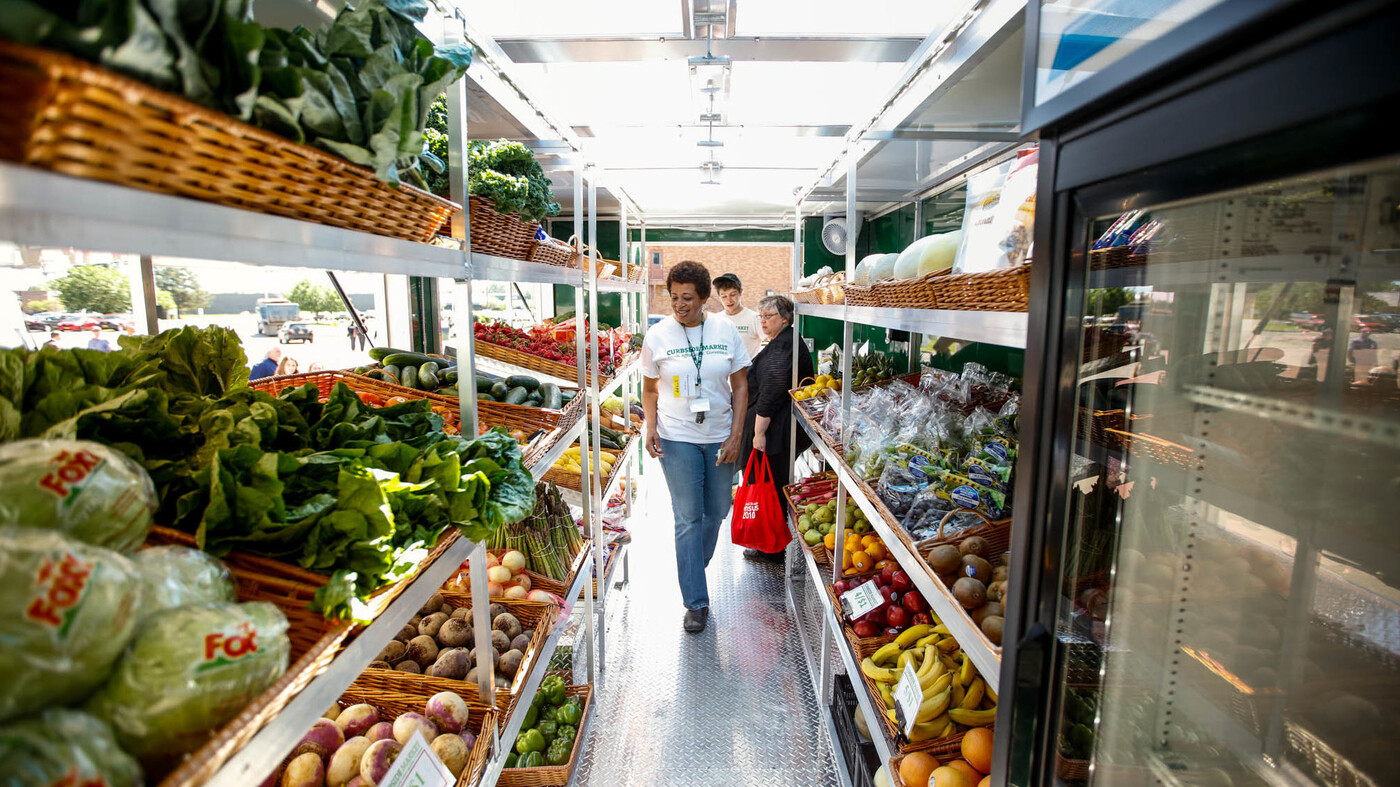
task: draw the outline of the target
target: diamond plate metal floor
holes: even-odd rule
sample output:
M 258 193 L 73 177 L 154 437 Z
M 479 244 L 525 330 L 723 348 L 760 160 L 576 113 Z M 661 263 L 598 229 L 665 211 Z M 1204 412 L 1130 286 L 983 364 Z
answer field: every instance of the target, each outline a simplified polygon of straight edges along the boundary
M 677 583 L 670 502 L 659 466 L 649 458 L 637 507 L 628 525 L 632 538 L 629 586 L 609 599 L 607 661 L 595 694 L 582 755 L 572 783 L 580 787 L 735 786 L 795 785 L 833 787 L 837 784 L 831 744 L 821 717 L 800 641 L 787 607 L 781 566 L 749 563 L 729 540 L 728 525 L 722 529 L 716 555 L 707 573 L 712 607 L 709 625 L 701 635 L 685 634 L 681 624 L 684 611 Z

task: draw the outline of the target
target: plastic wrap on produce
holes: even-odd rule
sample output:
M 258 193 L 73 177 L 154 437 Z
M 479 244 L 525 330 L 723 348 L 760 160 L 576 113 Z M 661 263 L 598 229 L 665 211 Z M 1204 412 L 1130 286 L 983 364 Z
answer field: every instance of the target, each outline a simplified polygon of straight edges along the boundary
M 157 502 L 154 487 L 145 469 L 124 454 L 95 442 L 70 440 L 23 440 L 0 446 L 0 499 L 0 525 L 53 529 L 86 543 L 128 553 L 144 543 L 151 529 Z
M 0 528 L 0 609 L 6 610 L 0 621 L 0 720 L 7 720 L 47 708 L 81 701 L 103 683 L 136 631 L 142 590 L 140 576 L 132 561 L 111 550 L 93 546 L 52 531 L 6 526 Z
M 227 603 L 236 601 L 236 589 L 232 574 L 223 562 L 203 551 L 176 545 L 165 545 L 140 550 L 133 557 L 143 581 L 144 595 L 141 613 L 143 617 L 168 609 L 193 604 Z
M 57 785 L 100 785 L 104 787 L 137 787 L 145 782 L 139 764 L 118 746 L 109 727 L 101 721 L 81 711 L 57 708 L 0 727 L 0 772 L 7 787 L 53 787 Z

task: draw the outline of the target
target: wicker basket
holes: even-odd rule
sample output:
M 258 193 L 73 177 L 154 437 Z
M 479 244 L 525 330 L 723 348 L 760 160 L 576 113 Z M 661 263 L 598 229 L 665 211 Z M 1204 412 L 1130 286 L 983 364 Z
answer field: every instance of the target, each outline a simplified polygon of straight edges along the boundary
M 496 705 L 507 717 L 518 701 L 526 680 L 540 656 L 558 615 L 558 607 L 540 602 L 491 601 L 493 604 L 501 604 L 526 627 L 534 630 L 533 636 L 508 690 L 496 690 Z M 429 696 L 440 691 L 451 691 L 459 694 L 470 702 L 481 700 L 477 685 L 465 681 L 369 667 L 356 682 L 382 690 L 398 693 L 407 687 L 428 692 Z M 444 593 L 444 603 L 455 608 L 471 607 L 471 596 Z
M 551 239 L 546 241 L 539 241 L 535 243 L 530 254 L 530 261 L 564 267 L 575 267 L 572 263 L 575 252 L 574 248 L 561 242 Z
M 1056 759 L 1056 773 L 1059 778 L 1066 781 L 1088 781 L 1090 772 L 1090 760 L 1070 759 L 1065 757 L 1057 752 Z
M 1089 255 L 1090 270 L 1104 270 L 1124 267 L 1134 264 L 1143 264 L 1145 258 L 1139 255 L 1133 255 L 1130 245 L 1119 246 L 1090 250 Z
M 938 536 L 918 542 L 915 552 L 923 558 L 923 569 L 938 582 L 947 599 L 963 618 L 965 623 L 976 632 L 982 646 L 995 654 L 1000 654 L 1001 646 L 992 643 L 953 595 L 950 589 L 939 580 L 928 563 L 928 551 L 937 545 L 956 545 L 973 536 L 980 536 L 988 542 L 989 554 L 988 561 L 995 564 L 997 557 L 1009 551 L 1010 543 L 1011 518 L 993 521 L 978 511 L 971 509 L 957 509 L 947 513 L 940 522 Z M 953 516 L 965 512 L 970 512 L 983 520 L 983 524 L 963 530 L 954 537 L 945 539 L 941 537 L 943 528 Z
M 1144 433 L 1130 433 L 1126 431 L 1114 429 L 1104 429 L 1105 433 L 1122 441 L 1132 457 L 1143 458 L 1160 464 L 1189 469 L 1195 465 L 1195 454 L 1189 447 Z
M 816 304 L 820 303 L 819 290 L 814 289 L 808 290 L 794 290 L 789 293 L 790 297 L 795 303 L 810 304 Z
M 880 305 L 872 286 L 861 286 L 848 282 L 844 286 L 845 305 L 863 307 L 875 307 Z
M 940 308 L 934 285 L 935 280 L 947 277 L 947 270 L 903 280 L 875 282 L 871 287 L 879 306 L 889 308 L 932 309 Z
M 960 757 L 961 741 L 965 734 L 960 732 L 948 737 L 928 741 L 912 742 L 905 739 L 896 722 L 889 718 L 882 694 L 873 680 L 861 672 L 860 678 L 865 684 L 880 723 L 884 729 L 887 739 L 894 742 L 901 753 L 920 751 L 929 753 L 941 760 L 951 757 Z M 871 644 L 854 649 L 857 662 L 874 654 L 881 644 Z
M 646 265 L 633 265 L 628 268 L 627 275 L 627 280 L 632 283 L 636 284 L 645 283 L 648 279 L 648 270 Z
M 306 608 L 316 590 L 328 579 L 279 561 L 241 553 L 231 553 L 223 558 L 236 579 L 240 601 L 268 601 L 275 604 L 288 619 L 292 663 L 282 677 L 215 733 L 208 742 L 182 762 L 178 768 L 160 782 L 162 787 L 193 785 L 205 783 L 226 761 L 245 745 L 295 697 L 331 665 L 345 640 L 357 628 L 349 622 L 333 623 Z M 455 529 L 448 531 L 411 576 L 377 591 L 369 603 L 372 616 L 380 615 L 416 577 L 418 572 L 433 564 L 459 536 Z M 194 535 L 158 526 L 153 529 L 147 544 L 173 544 L 195 547 Z
M 855 634 L 852 621 L 848 620 L 844 612 L 840 598 L 835 589 L 833 583 L 827 582 L 823 577 L 822 586 L 831 603 L 834 613 L 841 624 L 842 633 L 855 652 L 870 651 L 895 640 L 895 636 L 880 634 L 876 636 L 862 638 Z M 858 575 L 843 576 L 843 579 L 851 581 L 853 586 L 860 584 L 876 576 L 880 573 L 876 571 Z
M 818 302 L 825 305 L 831 305 L 844 303 L 844 292 L 845 276 L 844 272 L 839 272 L 830 276 L 826 284 L 817 290 Z
M 551 467 L 540 480 L 554 483 L 558 486 L 582 493 L 581 474 Z M 618 475 L 623 470 L 628 452 L 634 449 L 638 438 L 634 437 L 630 438 L 622 450 L 613 452 L 619 457 L 612 467 L 612 472 L 605 476 L 602 483 L 602 489 L 607 490 Z
M 469 196 L 471 244 L 472 252 L 517 260 L 530 260 L 536 244 L 536 234 L 540 223 L 533 221 L 527 222 L 514 215 L 508 215 L 497 212 L 492 201 L 481 196 Z
M 336 703 L 343 709 L 356 704 L 369 704 L 381 713 L 381 717 L 395 718 L 405 712 L 424 713 L 426 703 L 432 694 L 408 687 L 392 692 L 361 684 L 357 679 Z M 477 703 L 468 702 L 467 707 L 469 712 L 467 725 L 464 729 L 475 734 L 476 738 L 465 767 L 455 783 L 455 787 L 466 787 L 477 784 L 489 758 L 493 734 L 499 723 L 499 714 L 496 709 Z
M 792 501 L 792 491 L 797 485 L 793 484 L 782 488 L 782 492 L 788 504 L 788 508 L 793 521 L 794 541 L 799 544 L 800 548 L 812 556 L 817 565 L 828 567 L 832 564 L 830 553 L 826 548 L 823 541 L 819 541 L 814 545 L 808 545 L 796 529 L 796 518 L 799 514 L 800 507 Z M 820 475 L 835 478 L 834 472 L 829 472 Z
M 555 378 L 568 381 L 577 379 L 577 371 L 575 366 L 557 362 L 478 339 L 475 343 L 476 351 L 479 355 Z M 604 375 L 598 386 L 604 387 L 614 378 Z M 586 370 L 589 384 L 592 384 L 592 372 L 590 368 Z
M 579 759 L 581 743 L 588 720 L 592 690 L 589 685 L 573 685 L 566 688 L 566 695 L 582 697 L 583 712 L 568 762 L 564 765 L 529 768 L 511 768 L 503 770 L 496 784 L 500 787 L 563 787 L 568 784 Z M 513 741 L 507 742 L 503 741 L 503 745 L 513 745 Z
M 1023 312 L 1029 309 L 1029 295 L 1030 265 L 1021 265 L 1016 267 L 969 274 L 952 274 L 935 278 L 932 284 L 934 295 L 940 310 L 970 310 Z
M 305 221 L 425 243 L 459 206 L 407 185 L 395 189 L 377 179 L 373 171 L 317 149 L 294 142 L 67 55 L 4 42 L 0 44 L 0 159 L 80 177 Z

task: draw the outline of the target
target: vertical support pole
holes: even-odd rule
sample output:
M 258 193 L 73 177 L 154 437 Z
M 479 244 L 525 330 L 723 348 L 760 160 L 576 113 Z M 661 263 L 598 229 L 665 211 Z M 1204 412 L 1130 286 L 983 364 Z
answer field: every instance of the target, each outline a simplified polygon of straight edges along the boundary
M 576 333 L 576 355 L 577 385 L 581 396 L 585 396 L 585 407 L 589 400 L 596 399 L 596 392 L 591 392 L 587 382 L 587 366 L 586 337 L 581 329 L 586 315 L 584 287 L 589 281 L 589 274 L 581 270 L 579 285 L 575 289 L 575 319 L 579 329 Z M 587 672 L 590 680 L 596 682 L 594 595 L 593 583 L 584 583 L 584 604 Z M 583 180 L 585 171 L 576 163 L 573 170 L 573 209 L 575 253 L 581 255 L 583 241 L 584 203 Z M 594 522 L 600 514 L 592 507 L 592 476 L 585 471 L 580 478 L 584 523 L 590 533 L 594 531 Z M 585 457 L 589 455 L 590 430 L 586 427 L 580 431 L 580 454 Z M 601 556 L 599 542 L 592 540 L 593 564 L 597 565 Z
M 794 201 L 794 236 L 793 249 L 790 267 L 791 274 L 789 286 L 801 278 L 801 208 L 800 201 Z M 794 337 L 790 391 L 797 388 L 800 374 L 799 353 L 807 351 L 800 330 L 800 318 L 795 305 L 792 317 Z M 788 478 L 795 483 L 797 477 L 796 466 L 798 459 L 796 448 L 798 430 L 803 428 L 798 419 L 802 417 L 796 412 L 796 404 L 789 405 L 795 411 L 790 415 L 789 446 L 790 465 Z M 790 584 L 793 578 L 792 561 L 802 562 L 800 546 L 796 551 L 791 550 L 792 557 L 784 561 L 785 577 Z
M 484 544 L 478 544 L 470 555 L 470 578 L 473 598 L 483 599 L 489 597 L 487 582 L 487 552 Z M 489 604 L 475 604 L 472 611 L 476 653 L 490 653 L 492 646 L 491 640 L 492 624 L 489 614 Z M 478 686 L 482 700 L 489 705 L 494 705 L 494 674 L 493 665 L 483 663 L 484 668 L 478 668 Z
M 630 282 L 633 265 L 628 225 L 628 216 L 626 203 L 619 198 L 620 211 L 619 220 L 620 241 L 619 247 L 624 269 L 624 278 Z M 630 453 L 620 456 L 621 470 L 625 475 L 622 488 L 624 515 L 630 518 L 631 512 L 632 478 L 633 471 Z M 623 308 L 623 324 L 630 335 L 636 332 L 636 315 L 635 310 L 641 298 L 629 290 L 622 296 Z M 623 385 L 621 395 L 624 404 L 623 421 L 630 424 L 633 387 L 629 381 Z
M 606 549 L 603 537 L 602 519 L 606 510 L 601 467 L 601 425 L 600 390 L 601 384 L 598 331 L 600 323 L 598 305 L 598 271 L 600 263 L 597 235 L 597 188 L 598 168 L 593 167 L 588 182 L 588 237 L 590 242 L 589 311 L 587 338 L 590 355 L 588 368 L 591 376 L 589 387 L 589 404 L 592 420 L 590 442 L 590 462 L 586 469 L 593 479 L 592 504 L 595 515 L 591 525 L 591 531 L 600 556 L 594 567 L 599 619 L 598 636 L 599 671 L 604 671 L 606 655 L 605 630 L 607 589 L 605 585 Z
M 475 379 L 474 316 L 472 297 L 470 210 L 462 210 L 453 214 L 451 220 L 451 235 L 463 244 L 462 279 L 457 292 L 458 302 L 455 309 L 455 345 L 460 380 Z M 460 80 L 445 90 L 448 119 L 448 168 L 451 199 L 461 205 L 468 205 L 467 182 L 467 168 L 469 141 L 466 80 Z M 459 386 L 461 423 L 462 434 L 471 437 L 477 435 L 478 419 L 474 386 Z M 451 20 L 444 19 L 444 40 L 450 44 L 465 43 L 464 22 L 458 9 Z
M 159 332 L 158 319 L 158 308 L 156 300 L 156 288 L 154 280 L 153 259 L 151 255 L 141 255 L 135 261 L 133 275 L 129 276 L 134 325 L 138 332 L 147 335 L 154 335 Z

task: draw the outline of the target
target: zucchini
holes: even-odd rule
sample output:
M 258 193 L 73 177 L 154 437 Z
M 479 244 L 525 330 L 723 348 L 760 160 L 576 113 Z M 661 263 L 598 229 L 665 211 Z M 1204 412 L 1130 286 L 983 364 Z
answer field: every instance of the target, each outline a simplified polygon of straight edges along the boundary
M 488 393 L 482 392 L 478 392 L 476 396 L 478 401 L 495 401 L 493 397 Z
M 460 397 L 460 393 L 458 389 L 454 387 L 440 388 L 436 393 L 440 395 L 456 399 Z
M 454 368 L 440 373 L 440 379 L 446 384 L 452 385 L 457 383 L 459 379 L 458 373 Z
M 572 401 L 578 394 L 578 389 L 570 389 L 566 390 L 562 389 L 560 391 L 562 402 L 567 403 Z
M 539 402 L 543 400 L 543 398 L 539 391 L 532 391 L 528 397 L 529 401 L 535 402 Z
M 430 364 L 426 364 L 418 368 L 416 374 L 416 380 L 418 385 L 422 390 L 429 391 L 434 391 L 440 386 L 440 382 L 437 376 L 433 370 L 429 368 Z
M 514 404 L 519 405 L 524 403 L 527 399 L 529 395 L 529 391 L 524 386 L 517 386 L 510 389 L 501 401 L 508 404 Z
M 534 408 L 539 408 L 541 405 L 535 400 L 528 399 L 524 402 L 520 404 L 523 406 Z
M 562 398 L 560 389 L 555 385 L 551 383 L 543 383 L 540 388 L 540 392 L 542 395 L 542 406 L 547 409 L 557 410 L 562 407 Z
M 478 392 L 489 392 L 494 385 L 499 380 L 478 374 L 475 378 L 475 387 Z
M 383 370 L 377 369 L 371 369 L 364 375 L 372 379 L 373 379 L 385 382 L 391 382 L 390 378 Z
M 367 366 L 361 366 L 354 369 L 354 373 L 364 375 L 371 369 Z
M 623 450 L 623 445 L 605 434 L 600 436 L 600 443 L 602 447 L 613 450 Z
M 382 361 L 389 355 L 406 353 L 406 351 L 388 347 L 370 347 L 367 352 L 371 359 L 378 361 Z
M 403 386 L 413 389 L 419 389 L 417 371 L 416 367 L 410 365 L 408 366 L 403 366 L 401 372 L 400 381 Z
M 424 371 L 430 372 L 436 375 L 441 368 L 438 363 L 429 361 L 424 363 L 419 366 L 419 372 L 420 376 Z
M 532 376 L 524 375 L 514 375 L 507 378 L 506 382 L 509 387 L 523 387 L 530 391 L 536 391 L 540 386 L 540 381 Z
M 397 366 L 391 365 L 386 365 L 382 367 L 382 371 L 396 379 L 400 377 L 401 373 L 401 369 Z
M 425 363 L 432 363 L 436 364 L 440 359 L 422 353 L 406 352 L 399 351 L 387 356 L 381 361 L 386 364 L 402 366 L 419 366 Z
M 511 389 L 505 382 L 497 381 L 490 386 L 489 392 L 493 399 L 497 401 L 503 401 Z

